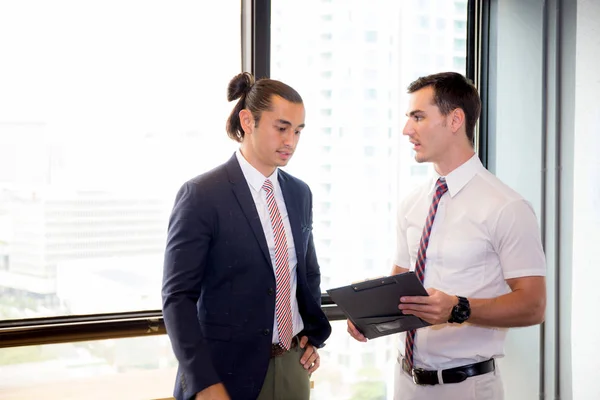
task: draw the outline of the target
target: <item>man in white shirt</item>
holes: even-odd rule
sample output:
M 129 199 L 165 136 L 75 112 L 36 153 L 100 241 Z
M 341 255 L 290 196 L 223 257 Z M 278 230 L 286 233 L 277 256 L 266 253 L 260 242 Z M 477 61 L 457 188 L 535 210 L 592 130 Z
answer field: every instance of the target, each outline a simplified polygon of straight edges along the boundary
M 502 356 L 507 328 L 533 325 L 543 322 L 546 302 L 545 261 L 537 220 L 531 205 L 518 194 L 485 169 L 474 152 L 474 128 L 480 112 L 481 104 L 476 88 L 462 75 L 455 73 L 441 73 L 420 78 L 409 86 L 410 101 L 404 133 L 413 145 L 417 162 L 433 162 L 436 174 L 433 179 L 409 195 L 399 206 L 397 226 L 397 249 L 392 274 L 414 271 L 422 277 L 430 296 L 402 297 L 398 306 L 403 313 L 415 315 L 429 322 L 432 326 L 400 334 L 399 354 L 395 377 L 395 400 L 435 399 L 477 400 L 486 399 L 500 400 L 504 398 L 502 383 L 495 359 Z M 348 321 L 348 331 L 357 340 L 366 341 L 364 336 Z

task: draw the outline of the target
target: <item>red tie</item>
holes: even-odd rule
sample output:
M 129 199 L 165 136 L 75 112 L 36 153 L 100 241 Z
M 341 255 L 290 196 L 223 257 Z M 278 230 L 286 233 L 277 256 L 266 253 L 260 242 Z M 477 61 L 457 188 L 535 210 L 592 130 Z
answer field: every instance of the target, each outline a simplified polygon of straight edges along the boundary
M 290 349 L 292 334 L 291 291 L 290 286 L 291 278 L 290 274 L 286 235 L 278 207 L 273 192 L 273 184 L 268 178 L 264 183 L 262 187 L 265 191 L 274 237 L 275 247 L 276 303 L 276 315 L 280 346 L 286 350 Z
M 415 272 L 420 281 L 424 282 L 424 276 L 426 253 L 432 226 L 435 218 L 439 202 L 444 193 L 448 190 L 448 188 L 444 178 L 439 178 L 436 184 L 435 193 L 432 202 L 422 234 L 415 268 Z M 405 346 L 405 357 L 411 369 L 413 368 L 413 352 L 416 330 L 411 330 L 407 332 Z

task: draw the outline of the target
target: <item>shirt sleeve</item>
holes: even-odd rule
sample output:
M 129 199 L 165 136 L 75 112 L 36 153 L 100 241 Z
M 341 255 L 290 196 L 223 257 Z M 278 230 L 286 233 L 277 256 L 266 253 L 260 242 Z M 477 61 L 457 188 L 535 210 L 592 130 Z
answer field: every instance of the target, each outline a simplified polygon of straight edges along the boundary
M 521 199 L 509 203 L 499 211 L 497 220 L 494 228 L 493 243 L 498 255 L 505 279 L 532 276 L 546 276 L 546 262 L 541 240 L 539 225 L 533 208 L 526 200 Z

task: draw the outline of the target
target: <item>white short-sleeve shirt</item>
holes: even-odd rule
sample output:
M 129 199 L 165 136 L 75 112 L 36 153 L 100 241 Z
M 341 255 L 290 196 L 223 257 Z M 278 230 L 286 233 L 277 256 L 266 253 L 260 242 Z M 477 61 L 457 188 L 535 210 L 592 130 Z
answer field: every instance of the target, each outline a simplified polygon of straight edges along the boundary
M 449 189 L 441 198 L 432 229 L 426 254 L 424 284 L 425 288 L 434 288 L 450 294 L 473 298 L 493 298 L 510 292 L 506 279 L 529 276 L 545 276 L 546 264 L 537 219 L 530 203 L 484 168 L 476 155 L 445 177 Z M 415 367 L 431 370 L 445 369 L 503 356 L 506 328 L 492 328 L 473 325 L 467 322 L 460 324 L 442 324 L 420 329 L 416 333 L 414 353 Z M 411 194 L 401 204 L 398 210 L 396 265 L 414 271 L 420 239 L 438 176 Z M 399 350 L 404 353 L 405 334 L 400 334 Z

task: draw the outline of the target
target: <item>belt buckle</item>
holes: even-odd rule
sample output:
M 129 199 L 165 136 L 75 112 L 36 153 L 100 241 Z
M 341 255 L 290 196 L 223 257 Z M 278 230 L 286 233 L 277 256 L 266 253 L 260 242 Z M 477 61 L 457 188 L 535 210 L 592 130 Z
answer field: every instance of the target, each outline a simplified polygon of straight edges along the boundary
M 423 369 L 417 368 L 413 368 L 411 371 L 412 378 L 415 385 L 422 385 L 419 380 L 417 376 L 417 373 L 419 373 L 423 371 Z

